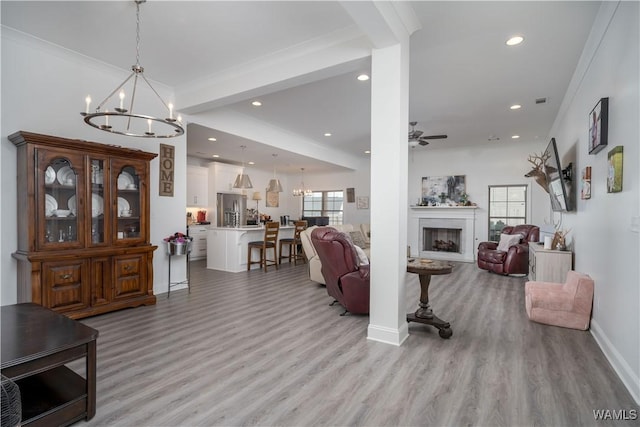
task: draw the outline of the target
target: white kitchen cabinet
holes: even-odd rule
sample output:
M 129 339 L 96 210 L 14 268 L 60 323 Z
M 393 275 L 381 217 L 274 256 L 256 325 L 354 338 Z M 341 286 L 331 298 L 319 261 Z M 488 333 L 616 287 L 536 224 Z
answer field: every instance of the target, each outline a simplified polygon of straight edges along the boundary
M 193 238 L 191 246 L 190 261 L 198 260 L 207 258 L 207 240 L 208 226 L 203 226 L 193 225 L 189 227 L 189 236 Z
M 572 251 L 565 251 L 544 249 L 543 246 L 535 243 L 529 243 L 529 281 L 541 281 L 559 283 L 564 283 L 566 279 L 567 273 L 572 267 Z
M 208 201 L 208 172 L 209 174 L 208 168 L 188 165 L 187 170 L 187 207 L 207 207 Z

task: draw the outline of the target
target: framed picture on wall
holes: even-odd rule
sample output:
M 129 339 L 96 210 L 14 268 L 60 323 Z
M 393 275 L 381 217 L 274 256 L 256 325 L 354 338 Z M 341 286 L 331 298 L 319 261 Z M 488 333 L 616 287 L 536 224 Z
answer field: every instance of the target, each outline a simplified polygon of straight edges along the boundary
M 608 98 L 601 98 L 596 105 L 591 111 L 589 117 L 589 154 L 595 154 L 602 150 L 608 144 Z
M 607 192 L 612 193 L 621 192 L 623 188 L 623 146 L 618 146 L 609 151 L 608 156 L 608 164 L 607 187 Z
M 591 198 L 591 166 L 587 166 L 582 170 L 581 189 L 581 199 L 585 200 Z
M 361 196 L 362 197 L 357 197 L 357 209 L 369 209 L 369 197 L 365 197 Z
M 266 197 L 265 206 L 268 207 L 279 207 L 279 193 L 277 192 L 266 191 Z
M 354 203 L 355 201 L 355 189 L 353 188 L 348 188 L 346 189 L 347 199 L 347 203 Z

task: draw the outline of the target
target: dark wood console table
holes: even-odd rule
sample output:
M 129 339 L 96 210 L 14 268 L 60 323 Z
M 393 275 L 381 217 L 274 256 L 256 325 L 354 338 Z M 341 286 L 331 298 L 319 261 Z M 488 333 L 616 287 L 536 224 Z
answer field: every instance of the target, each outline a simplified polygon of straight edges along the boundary
M 421 288 L 421 295 L 418 310 L 414 313 L 407 314 L 407 322 L 416 322 L 433 326 L 437 328 L 441 338 L 446 339 L 452 337 L 452 330 L 449 323 L 437 317 L 433 312 L 430 306 L 428 292 L 431 276 L 436 275 L 451 274 L 453 266 L 447 262 L 435 260 L 421 259 L 409 259 L 407 265 L 407 272 L 418 274 Z
M 1 373 L 19 385 L 22 403 L 22 426 L 37 426 L 68 425 L 82 419 L 90 420 L 96 413 L 96 342 L 98 331 L 58 313 L 33 303 L 1 306 Z M 83 356 L 86 360 L 86 379 L 64 365 Z

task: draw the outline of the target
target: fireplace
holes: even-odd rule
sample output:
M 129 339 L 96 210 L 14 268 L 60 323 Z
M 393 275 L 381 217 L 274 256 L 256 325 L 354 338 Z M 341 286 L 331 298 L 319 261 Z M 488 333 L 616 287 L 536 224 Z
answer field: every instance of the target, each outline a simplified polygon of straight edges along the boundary
M 423 227 L 422 246 L 422 251 L 439 251 L 460 253 L 460 246 L 462 229 L 456 228 L 441 228 Z
M 427 258 L 454 261 L 475 262 L 475 213 L 476 207 L 417 207 L 412 207 L 408 224 L 408 243 L 410 247 L 412 256 Z

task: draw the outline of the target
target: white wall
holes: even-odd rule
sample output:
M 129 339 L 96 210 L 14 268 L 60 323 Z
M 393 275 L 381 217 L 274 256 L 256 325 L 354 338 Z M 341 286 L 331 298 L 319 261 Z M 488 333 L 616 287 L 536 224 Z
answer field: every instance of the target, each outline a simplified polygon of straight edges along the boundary
M 471 202 L 477 203 L 475 230 L 475 248 L 479 242 L 486 241 L 488 237 L 488 185 L 527 185 L 528 208 L 527 217 L 529 223 L 540 224 L 539 220 L 534 220 L 532 213 L 537 208 L 544 210 L 548 209 L 549 203 L 548 195 L 533 180 L 523 176 L 531 169 L 531 165 L 527 160 L 528 155 L 543 150 L 546 146 L 546 142 L 537 142 L 529 143 L 508 141 L 496 143 L 490 142 L 482 142 L 472 149 L 466 148 L 446 148 L 434 149 L 429 146 L 411 149 L 409 156 L 408 198 L 411 205 L 415 205 L 421 196 L 422 177 L 435 176 L 464 175 L 467 193 Z M 415 234 L 417 230 L 407 230 L 408 234 Z
M 577 211 L 563 215 L 562 228 L 570 229 L 569 242 L 575 253 L 575 269 L 589 274 L 596 281 L 591 331 L 616 370 L 636 399 L 640 403 L 640 287 L 638 281 L 640 276 L 639 201 L 640 188 L 639 181 L 640 134 L 638 126 L 640 114 L 639 24 L 640 20 L 639 2 L 604 3 L 595 23 L 583 57 L 574 77 L 573 88 L 565 98 L 565 111 L 556 121 L 552 133 L 556 138 L 563 166 L 572 160 L 577 176 L 585 166 L 592 166 L 591 200 L 577 200 Z M 608 146 L 596 155 L 588 155 L 588 114 L 601 97 L 609 97 L 609 121 Z M 610 194 L 606 193 L 607 152 L 617 146 L 624 146 L 623 192 Z
M 368 197 L 371 204 L 370 167 L 369 159 L 363 159 L 358 170 L 341 172 L 326 174 L 304 174 L 305 185 L 313 190 L 320 191 L 340 190 L 344 191 L 344 224 L 351 224 L 370 223 L 370 209 L 357 209 L 357 203 L 346 203 L 346 188 L 354 188 L 356 201 L 358 197 Z M 300 215 L 302 211 L 302 202 L 301 198 L 295 198 L 293 207 L 292 208 L 296 215 Z M 297 186 L 300 181 L 300 176 L 290 176 L 289 179 L 293 182 L 293 186 Z
M 153 139 L 118 136 L 99 131 L 86 125 L 79 113 L 85 109 L 84 98 L 90 93 L 95 102 L 99 102 L 128 75 L 129 70 L 119 70 L 2 27 L 2 97 L 1 138 L 2 211 L 0 259 L 2 273 L 0 288 L 0 303 L 4 305 L 16 303 L 16 263 L 10 254 L 16 250 L 16 219 L 21 209 L 17 204 L 16 183 L 16 151 L 14 145 L 6 138 L 9 134 L 20 130 L 116 145 L 159 153 L 159 141 L 176 147 L 175 186 L 174 197 L 158 197 L 158 158 L 151 162 L 150 192 L 151 196 L 151 243 L 161 246 L 154 253 L 154 293 L 167 292 L 167 256 L 161 240 L 168 235 L 185 228 L 186 176 L 186 140 L 185 136 L 161 141 Z M 186 264 L 174 258 L 172 265 L 172 281 L 183 280 L 186 276 Z M 153 112 L 155 100 L 138 97 L 136 104 L 141 109 Z M 172 94 L 168 89 L 159 85 L 153 85 L 169 102 Z M 149 78 L 153 78 L 152 70 L 148 70 Z M 145 105 L 148 100 L 151 105 Z

